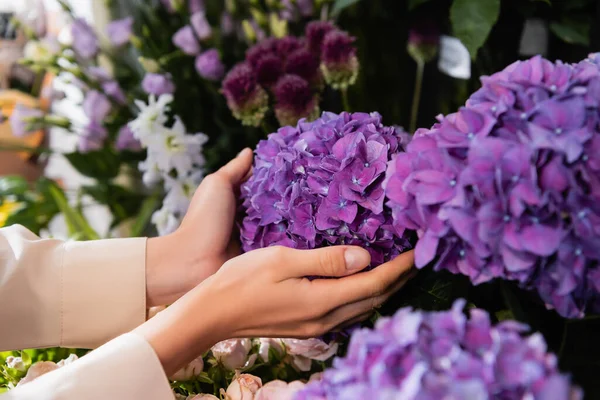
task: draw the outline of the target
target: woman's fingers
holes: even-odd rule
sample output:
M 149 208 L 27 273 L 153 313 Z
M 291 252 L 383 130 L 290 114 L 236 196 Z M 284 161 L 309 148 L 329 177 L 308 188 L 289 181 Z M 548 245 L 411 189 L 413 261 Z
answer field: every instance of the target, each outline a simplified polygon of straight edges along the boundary
M 332 309 L 346 304 L 355 303 L 361 300 L 370 299 L 386 293 L 400 278 L 411 270 L 414 264 L 414 251 L 409 251 L 400 255 L 390 262 L 381 265 L 370 271 L 334 280 L 316 280 L 310 283 L 314 286 L 320 298 L 327 299 L 326 302 Z
M 281 280 L 297 278 L 302 278 L 310 276 L 329 277 L 340 277 L 355 273 L 367 267 L 371 260 L 370 255 L 367 251 L 359 247 L 351 246 L 333 246 L 310 250 L 298 250 L 286 248 L 280 248 L 273 250 L 273 255 L 279 259 L 282 264 L 280 275 Z
M 324 317 L 324 324 L 328 326 L 338 326 L 342 325 L 346 326 L 353 321 L 358 320 L 366 314 L 369 314 L 382 305 L 395 293 L 401 289 L 404 285 L 416 275 L 416 271 L 411 271 L 411 272 L 402 277 L 383 293 L 375 297 L 364 299 L 350 304 L 344 305 L 336 309 Z

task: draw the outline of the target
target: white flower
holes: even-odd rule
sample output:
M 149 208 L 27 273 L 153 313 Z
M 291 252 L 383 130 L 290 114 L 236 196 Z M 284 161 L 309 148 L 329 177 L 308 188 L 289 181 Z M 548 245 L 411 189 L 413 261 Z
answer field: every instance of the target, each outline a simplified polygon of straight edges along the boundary
M 24 49 L 24 57 L 36 63 L 45 63 L 50 62 L 52 58 L 60 51 L 60 46 L 56 41 L 49 39 L 44 39 L 42 40 L 32 40 L 27 43 Z
M 22 372 L 25 371 L 25 365 L 21 357 L 16 357 L 10 356 L 6 358 L 6 365 L 10 368 L 15 369 Z
M 143 161 L 138 164 L 138 169 L 143 173 L 142 180 L 145 185 L 149 187 L 153 186 L 159 182 L 163 177 L 163 175 L 155 161 L 149 155 L 147 159 Z
M 186 399 L 189 400 L 218 400 L 220 399 L 214 396 L 215 395 L 207 394 L 201 394 L 194 396 L 190 396 Z
M 182 214 L 186 212 L 192 199 L 196 189 L 200 183 L 203 177 L 203 170 L 193 172 L 191 175 L 186 176 L 182 179 L 176 179 L 166 176 L 165 181 L 165 187 L 168 191 L 163 203 L 167 207 L 172 210 L 176 210 Z
M 289 355 L 292 356 L 292 364 L 297 370 L 306 372 L 311 370 L 312 360 L 325 361 L 334 356 L 337 352 L 338 348 L 338 344 L 333 342 L 329 344 L 317 338 L 303 340 L 299 339 L 282 339 Z
M 256 393 L 262 386 L 262 380 L 258 377 L 254 376 L 250 374 L 242 374 L 236 376 L 227 389 L 225 396 L 225 400 L 253 400 Z
M 61 367 L 68 365 L 72 363 L 78 359 L 78 355 L 71 353 L 68 358 L 62 360 L 57 363 L 58 366 Z
M 148 138 L 147 142 L 148 152 L 150 156 L 155 160 L 159 169 L 165 173 L 169 172 L 174 168 L 177 172 L 178 176 L 185 176 L 189 174 L 195 164 L 200 166 L 205 163 L 202 154 L 203 145 L 206 141 L 206 136 L 202 134 L 188 135 L 185 127 L 182 121 L 177 117 L 172 128 L 161 128 L 159 133 Z
M 20 386 L 28 383 L 47 373 L 55 370 L 61 367 L 53 362 L 49 361 L 41 361 L 32 365 L 27 372 L 26 376 L 16 385 Z
M 160 236 L 167 235 L 174 232 L 179 226 L 180 222 L 173 212 L 166 207 L 163 206 L 162 208 L 158 210 L 152 215 L 151 222 L 155 225 Z
M 136 119 L 130 122 L 129 126 L 134 133 L 134 137 L 140 141 L 142 145 L 147 146 L 149 138 L 159 133 L 163 128 L 168 118 L 166 113 L 169 109 L 169 105 L 173 100 L 173 96 L 170 94 L 162 94 L 158 99 L 153 95 L 149 96 L 148 104 L 136 99 L 135 103 L 140 111 Z

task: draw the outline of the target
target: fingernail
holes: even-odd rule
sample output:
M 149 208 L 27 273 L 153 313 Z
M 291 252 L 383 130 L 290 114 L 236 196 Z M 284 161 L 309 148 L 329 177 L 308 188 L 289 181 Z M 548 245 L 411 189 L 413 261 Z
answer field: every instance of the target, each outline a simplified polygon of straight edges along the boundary
M 365 252 L 358 249 L 349 248 L 345 251 L 344 256 L 347 270 L 354 270 L 361 269 L 367 265 L 368 261 Z
M 236 158 L 239 157 L 248 150 L 249 150 L 249 148 L 245 148 L 237 154 Z

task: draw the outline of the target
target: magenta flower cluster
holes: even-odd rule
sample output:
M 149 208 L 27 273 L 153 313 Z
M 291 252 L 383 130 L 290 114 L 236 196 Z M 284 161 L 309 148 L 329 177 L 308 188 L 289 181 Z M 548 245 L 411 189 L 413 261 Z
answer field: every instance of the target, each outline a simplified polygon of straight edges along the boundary
M 440 119 L 431 129 L 418 131 L 405 153 L 398 154 L 389 165 L 386 190 L 398 234 L 407 229 L 417 230 L 420 238 L 415 253 L 417 267 L 421 268 L 434 261 L 434 268 L 467 275 L 475 285 L 496 278 L 516 281 L 522 288 L 535 289 L 547 305 L 566 317 L 582 317 L 586 311 L 600 311 L 600 111 L 600 71 L 594 63 L 587 61 L 574 65 L 549 62 L 539 56 L 526 61 L 517 62 L 496 74 L 482 79 L 483 85 L 459 112 Z
M 326 84 L 336 88 L 347 87 L 355 82 L 359 66 L 354 45 L 354 38 L 336 28 L 332 23 L 318 21 L 307 24 L 305 37 L 288 36 L 281 39 L 269 38 L 260 42 L 248 50 L 245 61 L 234 67 L 224 79 L 222 88 L 228 104 L 234 115 L 246 125 L 259 126 L 269 109 L 270 96 L 274 100 L 276 117 L 282 126 L 295 124 L 302 118 L 316 119 L 319 114 L 319 97 Z
M 332 368 L 325 371 L 321 380 L 311 382 L 295 396 L 294 400 L 363 399 L 404 399 L 427 400 L 452 399 L 512 399 L 573 400 L 582 398 L 581 391 L 571 385 L 569 378 L 558 371 L 556 355 L 547 353 L 547 346 L 541 334 L 537 333 L 527 337 L 522 336 L 529 328 L 514 321 L 506 321 L 492 327 L 488 313 L 479 309 L 471 309 L 469 319 L 463 314 L 464 300 L 457 300 L 450 311 L 440 312 L 421 312 L 406 308 L 400 309 L 392 318 L 383 318 L 378 321 L 374 330 L 364 329 L 355 331 L 352 335 L 346 357 L 335 359 Z
M 392 154 L 402 151 L 408 136 L 396 128 L 382 126 L 380 114 L 353 113 L 325 113 L 313 123 L 302 120 L 294 127 L 283 127 L 258 144 L 253 175 L 242 188 L 243 206 L 246 214 L 241 227 L 241 240 L 245 251 L 276 245 L 302 249 L 308 249 L 339 244 L 357 245 L 366 248 L 371 254 L 373 267 L 378 265 L 413 247 L 412 236 L 409 232 L 401 236 L 394 235 L 390 210 L 384 207 L 384 192 L 381 185 L 388 161 Z

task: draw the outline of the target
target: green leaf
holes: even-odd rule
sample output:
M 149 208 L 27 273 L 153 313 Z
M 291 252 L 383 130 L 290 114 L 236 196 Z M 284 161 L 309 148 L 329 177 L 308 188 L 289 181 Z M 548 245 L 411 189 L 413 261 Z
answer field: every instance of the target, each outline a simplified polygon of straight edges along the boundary
M 550 25 L 550 30 L 563 41 L 567 43 L 585 46 L 589 46 L 590 42 L 590 36 L 591 22 L 589 18 L 581 18 L 567 17 L 558 22 L 552 22 Z
M 88 223 L 85 218 L 81 213 L 70 206 L 64 193 L 58 186 L 51 186 L 49 189 L 51 195 L 59 209 L 63 213 L 71 235 L 81 235 L 82 240 L 96 240 L 100 238 L 99 236 Z
M 86 186 L 82 187 L 83 193 L 87 194 L 94 198 L 97 202 L 108 206 L 113 216 L 113 221 L 111 225 L 113 227 L 125 220 L 137 214 L 144 199 L 143 195 L 132 192 L 121 186 L 108 183 L 101 182 L 94 186 Z
M 65 154 L 66 157 L 74 168 L 83 175 L 101 180 L 114 178 L 118 175 L 120 168 L 120 160 L 117 154 L 112 151 L 104 148 L 103 150 L 85 153 L 86 154 L 77 152 Z
M 158 208 L 158 195 L 154 195 L 149 197 L 143 202 L 139 213 L 131 229 L 130 233 L 131 237 L 137 237 L 141 236 L 148 224 L 154 211 Z
M 21 357 L 23 361 L 24 364 L 28 366 L 31 365 L 32 361 L 31 357 L 26 350 L 23 350 L 21 353 Z
M 547 4 L 551 6 L 552 6 L 551 0 L 531 0 L 529 1 L 536 2 L 542 2 Z
M 10 196 L 21 196 L 25 194 L 28 190 L 29 186 L 26 180 L 19 176 L 7 176 L 0 178 L 0 204 L 2 204 L 4 198 Z
M 408 3 L 408 9 L 409 11 L 414 9 L 421 5 L 430 1 L 432 0 L 409 0 Z
M 476 58 L 478 50 L 485 42 L 497 20 L 500 12 L 500 0 L 454 0 L 450 12 L 450 18 L 454 35 L 464 44 L 471 54 L 472 59 Z
M 336 17 L 345 9 L 348 7 L 353 5 L 359 2 L 361 0 L 336 0 L 333 6 L 332 13 L 333 16 Z

